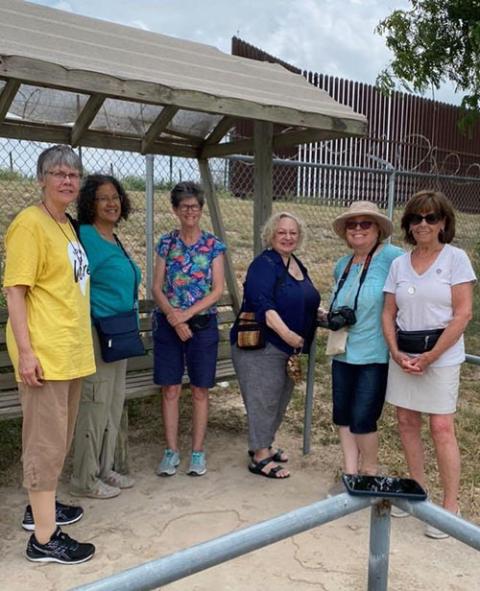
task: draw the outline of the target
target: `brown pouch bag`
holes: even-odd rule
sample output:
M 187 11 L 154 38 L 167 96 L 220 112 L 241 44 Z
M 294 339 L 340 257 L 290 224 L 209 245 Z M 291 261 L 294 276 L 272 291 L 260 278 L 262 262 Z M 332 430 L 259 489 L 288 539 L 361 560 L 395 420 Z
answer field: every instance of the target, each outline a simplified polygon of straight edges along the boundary
M 238 331 L 237 336 L 237 347 L 241 349 L 251 350 L 260 349 L 265 347 L 265 343 L 263 331 L 264 329 L 263 325 L 255 320 L 255 312 L 248 312 L 244 311 L 239 313 L 237 320 Z
M 286 371 L 288 376 L 292 379 L 295 384 L 299 384 L 302 380 L 302 370 L 300 356 L 298 353 L 291 354 L 287 360 Z

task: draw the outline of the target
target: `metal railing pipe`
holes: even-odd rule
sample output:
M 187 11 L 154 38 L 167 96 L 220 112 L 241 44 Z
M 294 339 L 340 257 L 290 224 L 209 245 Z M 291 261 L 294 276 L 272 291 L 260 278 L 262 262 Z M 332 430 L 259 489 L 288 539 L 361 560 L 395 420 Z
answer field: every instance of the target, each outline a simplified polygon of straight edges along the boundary
M 216 538 L 108 577 L 76 588 L 71 591 L 149 591 L 250 552 L 368 507 L 379 500 L 371 497 L 364 498 L 350 496 L 347 492 L 334 497 L 303 507 L 271 519 Z
M 472 363 L 473 364 L 480 365 L 480 356 L 473 355 L 469 354 L 466 354 L 466 362 Z
M 305 455 L 311 452 L 311 432 L 313 408 L 313 399 L 315 376 L 316 354 L 316 333 L 309 348 L 308 364 L 306 386 L 305 408 L 304 415 L 303 451 L 304 456 Z
M 453 537 L 477 550 L 480 550 L 480 528 L 472 523 L 465 520 L 428 501 L 422 502 L 412 502 L 395 498 L 394 504 L 416 517 L 437 528 L 445 532 Z
M 387 591 L 388 585 L 389 554 L 390 548 L 390 504 L 383 501 L 372 506 L 370 524 L 369 554 L 368 573 L 368 591 Z

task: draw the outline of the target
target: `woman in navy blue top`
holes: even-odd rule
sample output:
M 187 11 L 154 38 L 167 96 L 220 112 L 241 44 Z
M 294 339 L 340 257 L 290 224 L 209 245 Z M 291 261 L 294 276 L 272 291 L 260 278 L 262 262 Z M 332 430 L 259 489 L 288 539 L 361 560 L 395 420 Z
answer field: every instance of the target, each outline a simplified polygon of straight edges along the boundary
M 310 279 L 306 268 L 293 253 L 302 243 L 304 236 L 304 223 L 295 216 L 287 212 L 273 214 L 263 229 L 262 238 L 266 250 L 254 259 L 249 268 L 244 286 L 243 310 L 255 313 L 256 320 L 264 325 L 265 348 L 253 350 L 240 349 L 236 346 L 237 324 L 231 330 L 232 356 L 247 414 L 249 435 L 249 453 L 252 458 L 248 468 L 252 473 L 272 478 L 282 479 L 289 476 L 289 472 L 280 464 L 289 460 L 281 449 L 273 449 L 272 445 L 291 397 L 294 382 L 287 374 L 287 360 L 294 352 L 307 351 L 315 331 L 317 310 L 320 302 L 320 296 Z

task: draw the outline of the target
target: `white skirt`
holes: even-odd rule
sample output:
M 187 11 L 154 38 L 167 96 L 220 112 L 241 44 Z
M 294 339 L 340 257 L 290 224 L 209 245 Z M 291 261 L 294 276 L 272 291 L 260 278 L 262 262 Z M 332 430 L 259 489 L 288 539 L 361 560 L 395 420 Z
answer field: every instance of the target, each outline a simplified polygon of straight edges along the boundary
M 436 414 L 450 414 L 455 413 L 458 395 L 460 378 L 460 364 L 452 366 L 440 367 L 428 367 L 422 376 L 417 376 L 404 372 L 396 362 L 390 359 L 386 397 L 386 401 L 391 404 L 400 407 L 425 413 Z

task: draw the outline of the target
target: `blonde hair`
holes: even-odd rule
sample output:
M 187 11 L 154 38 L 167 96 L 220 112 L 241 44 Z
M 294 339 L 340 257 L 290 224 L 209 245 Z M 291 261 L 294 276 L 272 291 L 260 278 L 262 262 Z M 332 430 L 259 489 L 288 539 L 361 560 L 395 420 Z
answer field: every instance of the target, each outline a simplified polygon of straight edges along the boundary
M 261 234 L 262 243 L 264 248 L 271 248 L 272 244 L 272 240 L 278 225 L 281 219 L 286 218 L 292 219 L 297 225 L 299 234 L 298 239 L 297 248 L 301 248 L 306 238 L 306 224 L 302 219 L 291 213 L 286 211 L 276 213 L 272 214 L 263 227 Z

